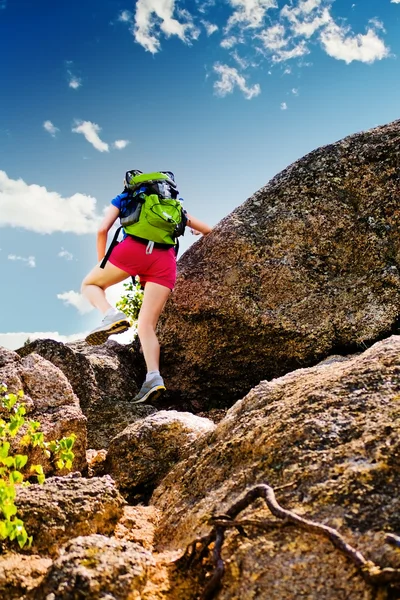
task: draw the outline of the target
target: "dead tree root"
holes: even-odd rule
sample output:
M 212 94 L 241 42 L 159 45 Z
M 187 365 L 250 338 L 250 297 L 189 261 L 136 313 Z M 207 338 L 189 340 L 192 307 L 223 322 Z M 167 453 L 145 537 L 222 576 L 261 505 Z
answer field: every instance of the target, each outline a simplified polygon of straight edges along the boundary
M 306 531 L 324 536 L 353 563 L 365 581 L 375 586 L 400 584 L 400 569 L 388 568 L 382 568 L 372 561 L 367 560 L 363 554 L 348 544 L 336 529 L 315 522 L 304 518 L 289 510 L 285 509 L 277 502 L 273 488 L 266 484 L 261 484 L 252 488 L 222 515 L 215 515 L 208 521 L 213 528 L 209 534 L 193 541 L 187 548 L 183 556 L 177 562 L 187 568 L 195 562 L 201 561 L 208 555 L 212 544 L 212 558 L 214 569 L 212 574 L 198 600 L 212 600 L 220 587 L 224 571 L 224 562 L 221 555 L 226 529 L 235 527 L 241 535 L 245 535 L 245 527 L 255 527 L 267 531 L 282 525 L 294 525 Z M 280 520 L 236 520 L 237 515 L 258 499 L 262 497 L 273 516 Z M 388 534 L 386 538 L 386 542 L 397 546 L 400 545 L 400 537 Z

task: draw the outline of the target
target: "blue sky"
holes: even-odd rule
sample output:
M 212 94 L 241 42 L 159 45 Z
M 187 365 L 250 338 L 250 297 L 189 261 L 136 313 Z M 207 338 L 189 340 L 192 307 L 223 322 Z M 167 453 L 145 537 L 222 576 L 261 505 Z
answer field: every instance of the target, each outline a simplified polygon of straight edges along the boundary
M 52 337 L 63 340 L 79 338 L 99 323 L 99 315 L 85 304 L 79 292 L 81 279 L 96 262 L 95 234 L 98 221 L 111 199 L 121 191 L 125 170 L 173 170 L 188 211 L 214 226 L 275 174 L 314 148 L 336 141 L 346 135 L 399 118 L 400 0 L 214 0 L 101 0 L 58 2 L 47 0 L 0 0 L 0 71 L 3 84 L 0 99 L 0 260 L 1 282 L 0 345 L 17 349 L 27 337 Z M 185 250 L 197 239 L 186 233 L 181 248 Z M 110 291 L 112 301 L 120 295 L 120 286 Z

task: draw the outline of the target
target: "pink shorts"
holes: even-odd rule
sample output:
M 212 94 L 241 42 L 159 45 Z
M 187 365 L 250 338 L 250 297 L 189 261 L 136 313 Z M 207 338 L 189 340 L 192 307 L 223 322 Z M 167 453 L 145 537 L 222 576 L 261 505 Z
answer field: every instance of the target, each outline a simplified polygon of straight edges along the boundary
M 146 244 L 140 242 L 130 237 L 126 237 L 124 240 L 115 246 L 109 258 L 110 263 L 134 277 L 138 274 L 142 287 L 147 282 L 153 282 L 164 286 L 173 290 L 176 280 L 176 257 L 174 248 L 167 249 L 159 248 L 153 248 L 152 254 L 146 254 Z

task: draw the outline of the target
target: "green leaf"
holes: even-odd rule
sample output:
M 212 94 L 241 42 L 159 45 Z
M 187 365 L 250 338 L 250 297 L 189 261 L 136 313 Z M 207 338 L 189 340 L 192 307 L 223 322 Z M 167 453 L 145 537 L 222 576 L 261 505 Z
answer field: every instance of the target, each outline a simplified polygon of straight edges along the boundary
M 28 456 L 26 455 L 17 454 L 14 458 L 15 458 L 15 465 L 16 469 L 20 469 L 24 467 L 26 464 L 28 460 Z
M 3 441 L 0 445 L 0 458 L 5 458 L 9 455 L 8 454 L 10 447 L 10 443 L 5 441 Z
M 23 475 L 18 471 L 11 471 L 9 476 L 10 482 L 15 484 L 22 483 L 24 478 L 23 479 Z

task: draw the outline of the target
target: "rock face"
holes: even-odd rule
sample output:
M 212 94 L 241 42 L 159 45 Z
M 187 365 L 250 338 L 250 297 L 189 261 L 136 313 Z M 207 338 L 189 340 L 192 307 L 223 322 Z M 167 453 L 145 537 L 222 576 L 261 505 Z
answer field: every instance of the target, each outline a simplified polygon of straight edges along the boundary
M 18 488 L 16 503 L 18 510 L 18 515 L 24 522 L 29 535 L 33 535 L 33 543 L 30 552 L 48 556 L 57 556 L 60 548 L 64 543 L 79 535 L 100 534 L 112 534 L 118 520 L 122 515 L 125 502 L 109 476 L 89 479 L 70 477 L 55 477 L 48 479 L 41 485 L 35 484 L 26 488 L 22 487 Z
M 277 497 L 282 506 L 314 520 L 334 527 L 367 557 L 384 566 L 400 567 L 400 552 L 385 545 L 385 532 L 400 532 L 400 337 L 393 336 L 346 362 L 336 361 L 297 371 L 270 382 L 262 382 L 232 408 L 218 425 L 212 437 L 198 443 L 194 453 L 173 468 L 153 494 L 152 503 L 163 514 L 157 534 L 158 550 L 183 548 L 196 537 L 208 533 L 207 517 L 213 513 L 222 514 L 254 484 L 268 483 L 277 490 Z M 325 538 L 290 527 L 275 527 L 273 521 L 269 533 L 247 527 L 248 539 L 235 532 L 228 534 L 222 553 L 228 560 L 219 600 L 238 598 L 244 600 L 267 597 L 271 600 L 306 598 L 330 600 L 362 600 L 376 598 L 375 593 L 356 573 L 354 567 Z M 272 517 L 264 505 L 259 501 L 239 516 L 248 519 Z M 381 598 L 391 598 L 383 592 Z
M 262 380 L 282 375 L 297 368 L 312 365 L 330 354 L 347 349 L 346 353 L 391 333 L 400 313 L 400 178 L 399 174 L 400 120 L 391 124 L 349 137 L 339 142 L 316 150 L 287 168 L 220 222 L 213 232 L 190 248 L 179 261 L 179 275 L 175 291 L 168 303 L 159 329 L 166 385 L 173 395 L 179 395 L 196 409 L 220 405 L 231 405 Z
M 112 540 L 100 535 L 92 535 L 85 537 L 78 537 L 67 545 L 62 556 L 53 563 L 42 584 L 35 592 L 33 599 L 38 600 L 70 600 L 76 598 L 90 598 L 90 600 L 140 600 L 142 591 L 147 581 L 147 572 L 154 563 L 150 553 L 134 542 L 122 542 L 114 539 Z
M 86 419 L 79 406 L 78 400 L 65 376 L 50 362 L 36 354 L 32 354 L 22 359 L 18 354 L 0 347 L 0 382 L 4 382 L 8 387 L 9 392 L 17 393 L 21 389 L 24 393 L 23 401 L 27 408 L 26 420 L 36 420 L 40 422 L 42 431 L 47 441 L 58 439 L 73 433 L 77 436 L 73 449 L 75 455 L 73 469 L 77 471 L 85 471 L 87 466 L 86 457 Z M 56 473 L 56 467 L 53 462 L 45 458 L 43 451 L 38 447 L 25 447 L 31 464 L 42 464 L 46 474 Z
M 178 461 L 190 450 L 190 446 L 202 437 L 215 431 L 215 424 L 207 418 L 198 417 L 189 413 L 180 413 L 176 411 L 160 411 L 158 413 L 137 421 L 129 426 L 111 441 L 106 460 L 106 469 L 116 481 L 119 487 L 124 490 L 132 490 L 141 485 L 151 490 L 155 487 L 172 467 Z
M 47 338 L 46 340 L 37 340 L 18 350 L 20 356 L 26 356 L 33 352 L 42 356 L 50 361 L 62 371 L 69 381 L 79 399 L 82 410 L 88 420 L 88 447 L 96 449 L 107 448 L 110 440 L 132 422 L 155 412 L 155 408 L 148 406 L 132 405 L 130 402 L 137 393 L 144 377 L 142 364 L 143 360 L 131 348 L 110 340 L 106 344 L 99 346 L 89 346 L 84 342 L 76 342 L 67 345 Z

